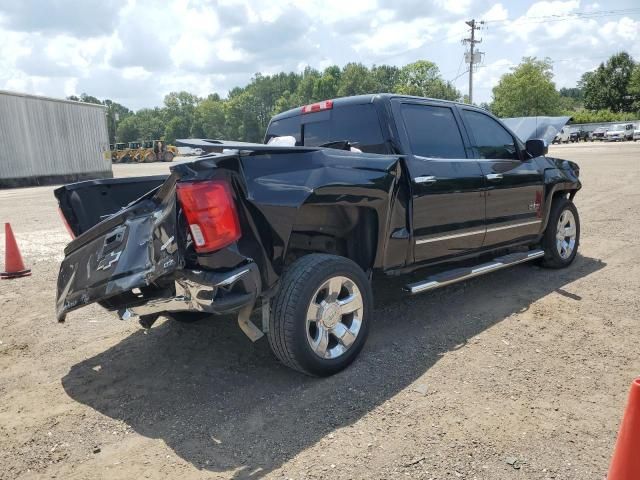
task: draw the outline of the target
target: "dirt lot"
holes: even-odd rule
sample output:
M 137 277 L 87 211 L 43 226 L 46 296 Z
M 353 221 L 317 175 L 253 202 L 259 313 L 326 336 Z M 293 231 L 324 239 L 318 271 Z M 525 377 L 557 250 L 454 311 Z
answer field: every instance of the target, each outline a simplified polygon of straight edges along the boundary
M 133 322 L 121 322 L 95 305 L 69 315 L 66 324 L 56 324 L 53 311 L 57 268 L 68 237 L 58 217 L 51 187 L 0 191 L 0 220 L 12 222 L 25 258 L 33 270 L 33 277 L 0 283 L 0 478 L 185 478 L 333 478 L 602 479 L 605 475 L 630 381 L 640 372 L 640 144 L 580 144 L 554 147 L 551 154 L 580 162 L 584 187 L 576 199 L 582 222 L 582 242 L 577 260 L 569 269 L 554 272 L 526 264 L 414 298 L 395 298 L 397 282 L 384 284 L 384 298 L 378 298 L 370 340 L 354 366 L 329 379 L 310 379 L 277 364 L 264 340 L 252 345 L 229 318 L 186 325 L 161 320 L 147 335 Z M 152 174 L 167 170 L 166 164 L 115 166 L 116 175 Z

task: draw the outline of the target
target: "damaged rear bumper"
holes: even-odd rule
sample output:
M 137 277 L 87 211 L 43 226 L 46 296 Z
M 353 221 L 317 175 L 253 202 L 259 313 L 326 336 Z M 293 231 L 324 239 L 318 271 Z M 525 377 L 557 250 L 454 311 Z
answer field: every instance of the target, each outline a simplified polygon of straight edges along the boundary
M 203 312 L 215 315 L 221 315 L 239 312 L 243 308 L 252 308 L 261 290 L 261 282 L 259 272 L 255 263 L 248 263 L 225 273 L 197 270 L 179 270 L 174 275 L 174 290 L 165 292 L 163 296 L 147 299 L 142 303 L 125 307 L 117 310 L 118 316 L 123 320 L 138 316 L 153 316 L 173 312 Z

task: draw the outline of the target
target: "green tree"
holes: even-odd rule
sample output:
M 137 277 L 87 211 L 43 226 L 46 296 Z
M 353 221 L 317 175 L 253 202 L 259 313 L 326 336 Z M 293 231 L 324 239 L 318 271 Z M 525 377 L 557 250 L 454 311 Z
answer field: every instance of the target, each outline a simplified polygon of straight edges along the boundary
M 103 103 L 107 108 L 107 123 L 109 139 L 110 143 L 115 143 L 116 137 L 116 132 L 117 124 L 134 113 L 126 107 L 107 98 Z
M 632 109 L 640 114 L 640 63 L 637 63 L 634 68 L 629 81 L 628 92 L 630 94 L 632 102 Z
M 557 115 L 560 111 L 560 97 L 552 80 L 553 76 L 551 59 L 540 60 L 534 57 L 525 57 L 517 67 L 512 68 L 512 72 L 502 76 L 498 84 L 493 89 L 493 100 L 491 108 L 493 113 L 502 117 L 536 116 L 543 115 Z
M 341 76 L 341 72 L 339 66 L 330 66 L 332 67 L 327 67 L 319 78 L 315 79 L 312 96 L 314 99 L 319 101 L 334 98 L 338 96 L 338 92 Z
M 316 100 L 314 97 L 314 87 L 317 81 L 320 77 L 320 73 L 316 70 L 307 66 L 300 77 L 297 85 L 296 92 L 298 98 L 301 104 L 305 104 L 310 103 Z
M 259 123 L 257 113 L 260 107 L 258 99 L 248 90 L 243 91 L 239 89 L 230 93 L 230 97 L 226 103 L 227 133 L 230 140 L 236 140 L 254 142 L 260 142 L 265 132 L 266 126 Z
M 163 139 L 165 128 L 165 122 L 163 119 L 164 115 L 160 108 L 157 107 L 153 109 L 141 109 L 135 113 L 135 117 L 138 127 L 139 135 L 138 140 L 145 141 Z
M 579 85 L 584 89 L 584 104 L 587 109 L 594 110 L 609 109 L 614 112 L 630 112 L 633 108 L 633 99 L 629 89 L 631 85 L 631 79 L 635 64 L 631 56 L 625 52 L 620 52 L 609 58 L 605 63 L 601 63 L 595 71 L 585 73 L 582 77 Z
M 198 138 L 223 139 L 227 138 L 226 131 L 225 103 L 216 95 L 211 95 L 197 106 L 194 115 L 194 119 L 191 129 L 191 136 Z
M 301 105 L 303 102 L 300 101 L 298 95 L 287 90 L 279 97 L 274 108 L 274 114 L 280 113 L 296 107 Z
M 425 60 L 422 60 L 406 65 L 400 69 L 398 81 L 394 90 L 397 93 L 450 100 L 459 100 L 461 96 L 459 91 L 449 82 L 444 81 L 441 77 L 438 67 L 432 62 Z
M 195 95 L 185 91 L 181 91 L 179 92 L 171 92 L 164 97 L 165 113 L 170 118 L 177 116 L 187 116 L 192 115 L 197 105 L 202 100 Z
M 73 95 L 66 97 L 68 101 L 69 100 L 87 103 L 90 103 L 102 105 L 103 103 L 102 101 L 95 97 L 87 94 L 86 93 L 82 93 L 79 97 L 75 95 Z
M 337 93 L 339 97 L 357 95 L 375 92 L 375 83 L 367 67 L 360 63 L 349 63 L 344 66 L 341 73 L 339 87 Z
M 373 78 L 374 86 L 374 93 L 392 93 L 399 81 L 400 71 L 397 67 L 388 65 L 380 65 L 376 66 L 374 65 L 371 70 L 371 74 Z
M 118 123 L 117 127 L 116 142 L 124 142 L 126 143 L 139 140 L 140 134 L 138 121 L 134 115 L 125 118 Z
M 571 123 L 577 124 L 586 123 L 617 122 L 628 121 L 637 119 L 637 113 L 629 112 L 613 112 L 610 110 L 599 110 L 595 111 L 587 110 L 567 111 L 566 113 L 572 117 Z
M 575 87 L 569 88 L 564 87 L 559 90 L 560 97 L 572 98 L 578 100 L 582 100 L 584 97 L 584 93 L 583 89 L 579 87 Z
M 189 136 L 194 118 L 195 109 L 202 99 L 195 95 L 185 91 L 173 92 L 166 95 L 164 99 L 164 103 L 165 107 L 162 111 L 165 128 L 166 141 L 172 143 L 177 138 L 184 138 Z
M 175 116 L 168 121 L 165 128 L 164 135 L 164 140 L 170 144 L 175 143 L 176 138 L 189 138 L 191 125 L 185 117 L 179 116 Z

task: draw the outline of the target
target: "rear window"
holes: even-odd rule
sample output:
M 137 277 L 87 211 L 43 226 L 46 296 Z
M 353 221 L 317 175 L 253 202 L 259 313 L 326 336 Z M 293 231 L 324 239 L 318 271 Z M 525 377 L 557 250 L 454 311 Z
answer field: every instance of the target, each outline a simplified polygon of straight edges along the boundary
M 293 136 L 296 140 L 296 145 L 302 145 L 301 140 L 300 115 L 273 121 L 269 124 L 265 142 L 266 144 L 272 137 Z
M 375 153 L 390 153 L 388 146 L 384 140 L 376 109 L 370 104 L 335 107 L 329 111 L 291 117 L 271 122 L 266 137 L 266 141 L 275 136 L 295 136 L 297 145 L 318 146 L 331 142 L 348 141 L 364 152 Z

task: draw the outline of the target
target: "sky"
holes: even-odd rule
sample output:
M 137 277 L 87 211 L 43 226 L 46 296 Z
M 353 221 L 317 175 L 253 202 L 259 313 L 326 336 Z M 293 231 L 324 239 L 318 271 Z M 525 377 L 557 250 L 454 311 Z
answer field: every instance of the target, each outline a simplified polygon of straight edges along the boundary
M 560 1 L 410 0 L 268 0 L 0 0 L 0 89 L 60 97 L 83 93 L 114 100 L 134 109 L 161 105 L 165 93 L 184 90 L 203 96 L 216 92 L 225 97 L 230 88 L 246 85 L 256 72 L 301 71 L 308 65 L 318 69 L 350 62 L 403 65 L 423 58 L 437 63 L 445 80 L 452 80 L 461 93 L 468 93 L 468 80 L 462 60 L 465 48 L 460 41 L 469 33 L 465 20 L 486 21 L 478 33 L 484 58 L 474 77 L 474 102 L 491 101 L 491 88 L 525 56 L 549 57 L 553 59 L 556 87 L 573 87 L 585 71 L 592 70 L 614 53 L 624 50 L 640 61 L 640 5 L 637 0 L 624 0 L 603 2 L 575 0 Z

